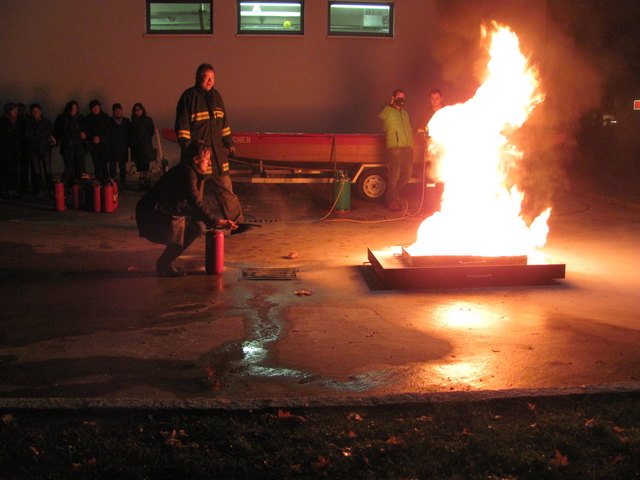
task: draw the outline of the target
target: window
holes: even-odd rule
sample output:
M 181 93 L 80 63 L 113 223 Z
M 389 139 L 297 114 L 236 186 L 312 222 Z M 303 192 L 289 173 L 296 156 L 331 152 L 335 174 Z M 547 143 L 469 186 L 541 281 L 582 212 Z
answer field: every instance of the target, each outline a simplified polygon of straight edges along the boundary
M 328 35 L 393 37 L 393 3 L 377 3 L 347 2 L 329 1 L 329 22 Z
M 284 34 L 301 35 L 304 33 L 303 10 L 304 5 L 303 1 L 293 2 L 286 2 L 264 1 L 257 2 L 247 1 L 238 1 L 238 34 Z
M 152 0 L 147 0 L 147 34 L 209 34 L 213 33 L 212 24 L 212 1 L 204 2 L 192 2 L 176 0 L 172 1 Z

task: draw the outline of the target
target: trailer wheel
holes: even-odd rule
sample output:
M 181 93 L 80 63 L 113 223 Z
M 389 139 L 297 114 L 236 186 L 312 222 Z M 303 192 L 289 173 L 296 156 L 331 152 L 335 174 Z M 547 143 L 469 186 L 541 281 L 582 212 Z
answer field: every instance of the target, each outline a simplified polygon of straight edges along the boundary
M 386 190 L 386 178 L 384 169 L 369 169 L 371 170 L 366 170 L 361 174 L 356 183 L 356 191 L 359 197 L 365 200 L 376 200 L 382 197 Z

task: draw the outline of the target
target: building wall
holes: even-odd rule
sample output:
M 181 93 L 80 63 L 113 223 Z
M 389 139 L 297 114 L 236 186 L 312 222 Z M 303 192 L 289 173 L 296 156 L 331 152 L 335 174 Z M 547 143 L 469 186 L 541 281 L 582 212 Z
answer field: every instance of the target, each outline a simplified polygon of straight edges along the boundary
M 376 133 L 381 129 L 375 113 L 395 88 L 404 88 L 408 98 L 407 107 L 415 120 L 426 106 L 428 90 L 440 87 L 449 101 L 461 101 L 473 93 L 477 81 L 474 63 L 481 21 L 495 19 L 506 22 L 528 34 L 526 42 L 539 42 L 543 35 L 545 0 L 498 0 L 494 1 L 448 0 L 396 0 L 395 5 L 395 38 L 335 38 L 327 36 L 327 1 L 307 0 L 305 4 L 305 36 L 236 36 L 236 2 L 232 0 L 214 0 L 214 34 L 210 36 L 145 36 L 145 0 L 0 0 L 0 43 L 0 101 L 41 102 L 49 118 L 54 118 L 70 98 L 79 101 L 85 113 L 92 98 L 99 98 L 109 112 L 111 103 L 120 102 L 129 110 L 134 102 L 142 102 L 158 127 L 172 127 L 176 101 L 183 90 L 193 84 L 195 68 L 204 61 L 216 66 L 216 86 L 223 95 L 234 131 Z

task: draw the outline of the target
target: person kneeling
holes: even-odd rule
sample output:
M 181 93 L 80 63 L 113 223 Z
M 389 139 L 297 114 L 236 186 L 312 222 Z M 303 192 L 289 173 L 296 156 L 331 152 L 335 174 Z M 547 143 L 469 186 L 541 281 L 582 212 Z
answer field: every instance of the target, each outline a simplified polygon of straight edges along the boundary
M 158 181 L 141 199 L 136 206 L 136 220 L 140 236 L 153 242 L 166 245 L 165 249 L 156 262 L 156 272 L 158 277 L 176 277 L 186 275 L 183 271 L 174 265 L 174 261 L 207 229 L 216 228 L 228 230 L 234 230 L 238 227 L 234 221 L 217 217 L 207 209 L 202 200 L 204 187 L 204 176 L 211 168 L 211 148 L 202 143 L 193 142 L 189 147 L 184 161 L 169 170 Z

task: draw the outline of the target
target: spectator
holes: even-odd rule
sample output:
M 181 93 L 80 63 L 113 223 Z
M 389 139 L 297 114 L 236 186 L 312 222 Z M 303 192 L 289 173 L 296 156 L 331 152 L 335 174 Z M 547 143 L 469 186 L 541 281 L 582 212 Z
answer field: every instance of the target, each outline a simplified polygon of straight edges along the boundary
M 19 176 L 21 157 L 21 150 L 24 136 L 23 125 L 19 120 L 18 113 L 18 105 L 11 102 L 5 105 L 3 111 L 3 115 L 0 119 L 0 193 L 2 197 L 17 198 L 19 195 Z
M 22 135 L 20 149 L 19 174 L 19 192 L 22 194 L 28 194 L 30 189 L 32 174 L 30 167 L 31 160 L 26 137 L 26 126 L 28 119 L 27 106 L 23 103 L 18 103 L 18 121 Z
M 134 163 L 139 174 L 139 190 L 145 190 L 149 188 L 151 184 L 151 179 L 149 170 L 150 162 L 154 160 L 154 152 L 152 144 L 152 139 L 155 132 L 155 128 L 153 120 L 147 115 L 146 110 L 141 103 L 137 103 L 133 106 L 131 118 L 131 155 Z
M 33 195 L 39 195 L 47 190 L 52 191 L 52 177 L 51 162 L 52 146 L 56 144 L 56 140 L 53 135 L 53 128 L 51 123 L 43 114 L 41 106 L 37 103 L 30 104 L 30 116 L 28 119 L 26 127 L 26 135 L 28 150 L 30 156 L 32 191 Z
M 94 166 L 94 176 L 99 182 L 106 183 L 109 179 L 109 173 L 108 169 L 109 159 L 109 145 L 111 121 L 107 114 L 102 111 L 101 104 L 96 98 L 89 103 L 90 112 L 85 121 L 87 141 Z
M 119 171 L 119 182 L 123 190 L 126 182 L 126 169 L 129 156 L 129 148 L 131 132 L 131 123 L 129 119 L 125 117 L 123 107 L 119 102 L 112 105 L 111 131 L 109 169 L 110 178 L 117 178 L 117 168 Z
M 81 179 L 85 174 L 85 145 L 86 135 L 85 131 L 84 120 L 79 111 L 78 103 L 72 99 L 66 104 L 63 115 L 61 133 L 62 139 L 60 142 L 61 151 L 64 161 L 64 169 L 62 180 L 68 187 L 73 183 L 79 183 Z
M 428 135 L 428 124 L 431 119 L 435 113 L 443 107 L 442 100 L 443 99 L 441 91 L 437 89 L 435 89 L 430 92 L 429 98 L 430 104 L 426 112 L 422 115 L 420 119 L 418 128 L 418 132 L 423 134 Z

